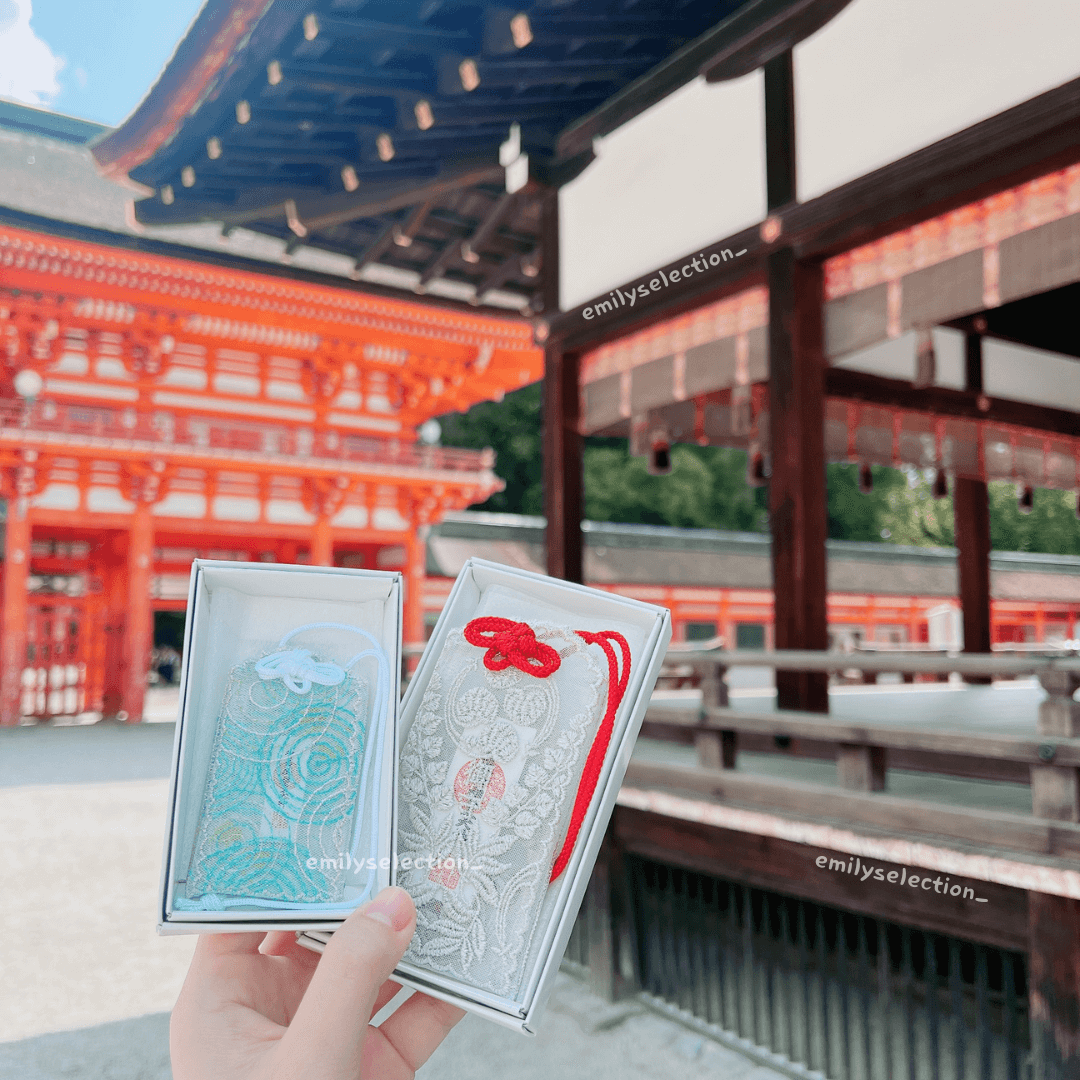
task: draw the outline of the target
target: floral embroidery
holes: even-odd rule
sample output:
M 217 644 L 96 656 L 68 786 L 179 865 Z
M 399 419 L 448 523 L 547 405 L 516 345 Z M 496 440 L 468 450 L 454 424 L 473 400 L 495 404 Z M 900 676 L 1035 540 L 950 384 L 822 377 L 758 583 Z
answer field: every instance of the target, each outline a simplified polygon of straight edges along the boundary
M 398 854 L 435 853 L 461 869 L 411 868 L 400 873 L 399 882 L 412 894 L 417 910 L 417 930 L 405 959 L 497 994 L 514 995 L 524 979 L 555 854 L 566 835 L 574 795 L 599 718 L 606 673 L 586 641 L 569 627 L 534 623 L 535 640 L 501 643 L 524 654 L 524 660 L 501 665 L 505 655 L 484 637 L 485 654 L 460 631 L 451 632 L 434 669 L 401 753 Z M 545 678 L 537 675 L 537 660 L 552 668 Z

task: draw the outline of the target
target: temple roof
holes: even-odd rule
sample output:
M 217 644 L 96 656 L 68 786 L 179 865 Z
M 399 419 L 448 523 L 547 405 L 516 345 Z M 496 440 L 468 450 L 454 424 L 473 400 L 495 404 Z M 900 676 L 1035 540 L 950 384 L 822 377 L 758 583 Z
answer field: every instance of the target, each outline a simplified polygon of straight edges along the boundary
M 12 225 L 122 247 L 324 283 L 353 284 L 354 260 L 316 247 L 303 247 L 287 260 L 283 260 L 285 242 L 266 234 L 239 227 L 224 238 L 219 225 L 209 222 L 147 226 L 135 220 L 131 202 L 144 194 L 137 185 L 116 183 L 99 172 L 86 142 L 109 132 L 108 127 L 0 99 L 0 219 Z M 366 291 L 400 293 L 412 284 L 407 274 L 374 263 L 357 279 Z M 431 297 L 463 302 L 473 291 L 456 282 L 433 282 Z M 498 290 L 487 297 L 485 306 L 515 310 L 521 301 Z
M 93 152 L 105 173 L 144 184 L 150 193 L 135 203 L 135 218 L 146 226 L 219 222 L 227 236 L 239 227 L 273 239 L 292 257 L 312 248 L 348 261 L 354 275 L 394 271 L 419 292 L 454 286 L 486 304 L 502 292 L 502 302 L 538 311 L 537 281 L 540 257 L 538 184 L 561 185 L 592 161 L 592 139 L 619 126 L 703 72 L 711 79 L 741 75 L 817 28 L 849 0 L 644 0 L 616 5 L 604 0 L 533 0 L 515 8 L 461 0 L 321 0 L 302 6 L 281 0 L 209 0 L 145 101 L 120 128 L 97 139 Z M 528 156 L 528 183 L 510 193 L 504 167 L 519 152 Z M 510 138 L 511 125 L 518 125 L 519 145 Z
M 585 579 L 592 584 L 633 584 L 706 588 L 768 589 L 772 588 L 771 541 L 768 534 L 586 521 L 582 523 L 585 552 Z M 957 595 L 956 549 L 855 541 L 827 540 L 829 590 L 833 592 L 951 597 Z M 545 520 L 541 517 L 468 511 L 450 513 L 430 531 L 427 570 L 430 576 L 455 577 L 468 557 L 477 557 L 543 573 Z M 997 599 L 1058 600 L 1064 602 L 1080 598 L 1080 556 L 994 551 L 990 555 L 992 594 Z

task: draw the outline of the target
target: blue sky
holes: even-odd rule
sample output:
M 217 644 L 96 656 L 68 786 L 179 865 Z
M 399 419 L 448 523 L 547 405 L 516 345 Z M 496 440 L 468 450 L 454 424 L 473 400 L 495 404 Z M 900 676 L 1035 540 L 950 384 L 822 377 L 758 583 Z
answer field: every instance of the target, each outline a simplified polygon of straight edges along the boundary
M 114 126 L 133 110 L 155 80 L 202 5 L 202 0 L 0 0 L 0 96 Z

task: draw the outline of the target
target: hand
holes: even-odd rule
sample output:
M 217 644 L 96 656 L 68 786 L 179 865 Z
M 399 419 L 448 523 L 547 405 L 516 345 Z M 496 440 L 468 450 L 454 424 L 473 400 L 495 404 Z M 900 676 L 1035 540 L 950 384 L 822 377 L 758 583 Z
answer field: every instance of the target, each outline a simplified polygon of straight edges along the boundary
M 401 987 L 387 980 L 415 931 L 415 911 L 409 895 L 401 888 L 389 888 L 350 916 L 333 935 L 322 957 L 298 945 L 292 932 L 201 935 L 171 1020 L 170 1045 L 174 1080 L 410 1080 L 464 1014 L 460 1009 L 417 992 L 377 1029 L 368 1022 Z

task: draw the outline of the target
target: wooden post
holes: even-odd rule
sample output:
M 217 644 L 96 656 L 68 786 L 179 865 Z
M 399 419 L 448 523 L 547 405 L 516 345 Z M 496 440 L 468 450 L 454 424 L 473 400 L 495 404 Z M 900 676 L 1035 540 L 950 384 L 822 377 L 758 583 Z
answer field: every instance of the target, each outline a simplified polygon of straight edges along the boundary
M 552 576 L 575 582 L 583 582 L 583 542 L 581 528 L 583 509 L 583 442 L 579 427 L 579 367 L 577 354 L 565 352 L 557 341 L 547 340 L 545 344 L 545 371 L 543 389 L 543 464 L 544 508 L 547 521 L 546 534 L 547 570 Z M 558 189 L 548 187 L 542 197 L 542 298 L 544 319 L 550 319 L 559 309 L 559 228 Z
M 837 781 L 841 786 L 849 789 L 865 791 L 881 791 L 885 789 L 886 773 L 886 752 L 884 748 L 855 744 L 842 744 L 838 747 L 837 762 Z
M 29 497 L 20 490 L 20 469 L 16 469 L 8 503 L 5 541 L 2 620 L 2 666 L 0 670 L 0 725 L 16 725 L 20 722 L 22 676 L 26 663 L 28 614 L 28 583 L 32 529 L 30 517 Z
M 695 733 L 695 744 L 699 765 L 709 768 L 735 768 L 737 751 L 737 734 L 732 731 L 701 730 Z M 725 679 L 726 667 L 716 663 L 694 665 L 701 673 L 702 707 L 704 716 L 707 709 L 729 706 L 728 686 Z
M 423 605 L 427 550 L 425 533 L 426 527 L 418 524 L 405 543 L 406 552 L 404 615 L 404 644 L 423 644 L 425 640 L 424 613 Z M 416 662 L 413 658 L 410 668 L 415 667 Z
M 766 62 L 763 68 L 764 86 L 766 161 L 766 184 L 767 206 L 770 212 L 797 200 L 796 175 L 796 149 L 793 53 L 789 50 Z
M 1031 765 L 1030 771 L 1033 814 L 1038 817 L 1069 821 L 1080 821 L 1080 770 L 1074 767 L 1053 765 L 1053 743 L 1049 742 L 1044 745 L 1047 760 L 1045 764 Z M 1048 696 L 1039 706 L 1038 725 L 1039 734 L 1051 738 L 1072 738 L 1080 734 L 1080 702 L 1073 700 L 1073 695 L 1080 686 L 1080 675 L 1062 671 L 1051 671 L 1040 674 L 1040 680 Z
M 125 666 L 123 685 L 123 708 L 128 724 L 142 721 L 145 702 L 146 686 L 153 640 L 153 615 L 150 594 L 154 535 L 151 501 L 140 499 L 135 504 L 128 539 L 127 574 L 127 596 Z
M 771 516 L 775 643 L 777 649 L 826 649 L 828 645 L 826 597 L 826 493 L 824 447 L 823 275 L 820 265 L 799 264 L 789 248 L 769 254 L 770 435 L 772 451 L 772 472 L 769 484 Z M 778 708 L 828 712 L 828 675 L 823 672 L 776 671 Z
M 329 515 L 321 514 L 316 517 L 312 530 L 310 553 L 310 565 L 315 566 L 333 566 L 333 533 Z
M 583 902 L 587 930 L 588 966 L 588 980 L 591 991 L 602 999 L 612 1003 L 637 990 L 637 975 L 634 962 L 634 948 L 629 891 L 624 851 L 616 839 L 612 821 L 608 826 Z
M 957 477 L 954 482 L 953 500 L 955 541 L 958 551 L 958 572 L 964 636 L 964 652 L 987 653 L 991 651 L 990 576 L 989 564 L 991 545 L 988 491 L 986 480 Z M 965 386 L 968 391 L 983 393 L 982 334 L 972 331 L 965 334 Z M 967 675 L 963 677 L 969 684 L 990 684 L 991 676 Z

